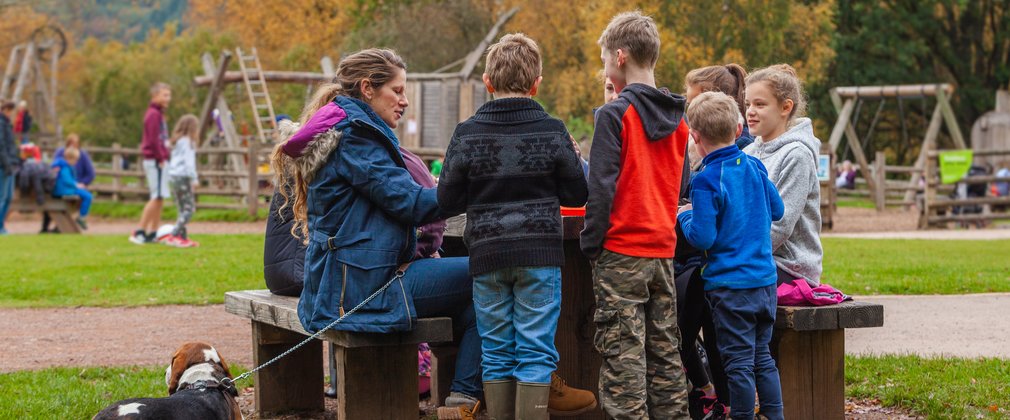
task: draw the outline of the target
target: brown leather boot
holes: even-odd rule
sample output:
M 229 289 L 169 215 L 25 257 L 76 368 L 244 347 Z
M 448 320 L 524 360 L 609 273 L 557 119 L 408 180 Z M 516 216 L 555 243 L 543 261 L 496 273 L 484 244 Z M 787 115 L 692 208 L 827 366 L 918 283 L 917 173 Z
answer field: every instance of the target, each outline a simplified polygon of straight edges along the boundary
M 548 410 L 551 415 L 560 416 L 576 416 L 597 408 L 597 402 L 595 393 L 585 390 L 569 387 L 563 379 L 556 373 L 552 373 L 548 406 Z

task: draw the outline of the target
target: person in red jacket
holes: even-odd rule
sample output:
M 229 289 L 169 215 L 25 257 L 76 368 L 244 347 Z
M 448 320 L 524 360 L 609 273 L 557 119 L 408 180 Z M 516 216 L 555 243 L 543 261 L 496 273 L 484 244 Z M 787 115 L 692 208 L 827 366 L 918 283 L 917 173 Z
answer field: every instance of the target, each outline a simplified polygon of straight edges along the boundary
M 150 194 L 150 198 L 143 211 L 139 227 L 129 239 L 136 244 L 142 244 L 154 242 L 156 232 L 160 224 L 164 199 L 170 197 L 166 164 L 170 156 L 166 144 L 168 137 L 167 122 L 164 115 L 164 111 L 171 101 L 171 87 L 163 82 L 153 84 L 150 90 L 151 96 L 150 104 L 145 114 L 141 150 L 143 158 L 143 166 Z
M 614 16 L 598 42 L 606 73 L 619 93 L 618 98 L 597 110 L 588 181 L 589 194 L 584 231 L 581 237 L 581 249 L 594 264 L 593 276 L 597 307 L 594 319 L 597 327 L 595 343 L 603 358 L 600 376 L 600 400 L 608 417 L 620 419 L 661 418 L 687 418 L 687 386 L 678 349 L 679 335 L 672 264 L 676 242 L 675 226 L 678 200 L 685 177 L 684 166 L 689 131 L 684 119 L 686 98 L 656 87 L 654 72 L 660 49 L 658 31 L 652 19 L 636 11 Z

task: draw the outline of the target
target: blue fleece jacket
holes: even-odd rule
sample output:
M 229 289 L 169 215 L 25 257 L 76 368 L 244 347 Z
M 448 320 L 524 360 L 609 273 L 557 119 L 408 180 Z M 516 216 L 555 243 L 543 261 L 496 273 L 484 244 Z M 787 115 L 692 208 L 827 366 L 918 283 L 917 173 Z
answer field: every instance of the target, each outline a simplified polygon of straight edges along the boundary
M 777 190 L 768 178 L 767 170 L 759 160 L 745 154 L 734 144 L 714 151 L 703 159 L 704 168 L 692 181 L 692 209 L 679 215 L 678 220 L 686 240 L 697 248 L 706 251 L 706 264 L 702 269 L 702 277 L 705 281 L 705 291 L 719 288 L 747 289 L 767 286 L 776 283 L 777 273 L 772 254 L 770 229 L 772 222 L 783 218 L 784 206 Z
M 58 168 L 59 170 L 52 196 L 59 197 L 76 194 L 77 190 L 77 182 L 73 167 L 67 161 L 62 158 L 56 158 L 50 167 L 54 168 Z

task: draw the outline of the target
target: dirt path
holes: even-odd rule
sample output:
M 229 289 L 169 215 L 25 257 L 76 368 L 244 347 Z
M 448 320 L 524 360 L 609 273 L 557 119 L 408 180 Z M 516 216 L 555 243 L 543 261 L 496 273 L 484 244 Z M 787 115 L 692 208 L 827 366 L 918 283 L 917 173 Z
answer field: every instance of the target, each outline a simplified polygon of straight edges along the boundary
M 1010 293 L 994 293 L 990 294 L 905 296 L 861 296 L 857 300 L 884 304 L 884 326 L 880 328 L 846 329 L 846 352 L 850 354 L 915 354 L 925 356 L 949 356 L 966 358 L 979 357 L 994 357 L 1010 359 L 1010 316 Z
M 257 222 L 193 222 L 188 225 L 189 232 L 197 235 L 206 234 L 261 234 L 265 232 L 265 221 Z M 121 234 L 126 238 L 137 228 L 137 221 L 117 219 L 113 220 L 88 219 L 89 228 L 84 234 Z M 24 215 L 12 213 L 10 219 L 4 224 L 11 234 L 38 234 L 41 224 L 41 216 L 35 215 Z M 162 224 L 175 223 L 170 220 L 163 220 Z
M 0 330 L 0 372 L 38 369 L 54 366 L 164 365 L 175 348 L 185 341 L 205 341 L 214 345 L 226 359 L 247 366 L 252 364 L 249 322 L 226 313 L 221 305 L 199 306 L 175 306 L 117 308 L 0 309 L 0 319 L 4 319 L 6 327 Z M 846 330 L 846 352 L 852 354 L 910 353 L 927 356 L 986 357 L 1010 358 L 1010 317 L 1006 316 L 1010 303 L 1010 293 L 944 296 L 860 296 L 859 300 L 880 303 L 885 306 L 885 326 L 880 328 Z
M 227 361 L 248 367 L 252 365 L 250 322 L 226 313 L 222 305 L 200 306 L 173 306 L 113 308 L 0 309 L 0 319 L 4 319 L 4 328 L 0 330 L 0 372 L 20 370 L 34 370 L 54 366 L 167 365 L 174 350 L 183 343 L 189 341 L 205 341 L 215 346 Z

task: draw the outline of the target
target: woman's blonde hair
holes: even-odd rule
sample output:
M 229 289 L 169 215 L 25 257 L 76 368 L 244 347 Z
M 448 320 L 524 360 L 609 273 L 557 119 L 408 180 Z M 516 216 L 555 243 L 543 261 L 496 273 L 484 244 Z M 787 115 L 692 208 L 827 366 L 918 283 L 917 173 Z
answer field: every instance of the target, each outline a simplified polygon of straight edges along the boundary
M 319 87 L 304 108 L 300 117 L 300 122 L 303 126 L 319 109 L 336 99 L 337 96 L 346 96 L 363 100 L 362 83 L 367 79 L 374 90 L 394 79 L 399 70 L 406 70 L 406 65 L 402 58 L 392 50 L 372 48 L 359 51 L 342 59 L 338 66 L 333 81 Z M 292 235 L 300 238 L 307 243 L 308 239 L 307 210 L 307 185 L 309 181 L 296 167 L 295 159 L 284 153 L 281 147 L 286 139 L 275 147 L 271 157 L 271 162 L 275 175 L 275 184 L 284 201 L 278 209 L 278 216 L 282 217 L 282 211 L 290 205 L 294 218 L 291 230 Z
M 802 82 L 798 76 L 796 70 L 791 66 L 787 64 L 776 64 L 758 70 L 749 75 L 746 79 L 747 86 L 759 82 L 767 82 L 777 100 L 782 103 L 786 100 L 792 100 L 793 106 L 789 116 L 790 121 L 798 117 L 804 116 L 806 111 L 806 99 L 803 90 Z
M 178 139 L 185 137 L 189 137 L 194 148 L 198 142 L 199 130 L 199 120 L 194 114 L 186 114 L 179 119 L 173 129 L 172 135 L 170 139 L 170 144 L 174 146 Z
M 746 108 L 744 104 L 745 90 L 745 81 L 747 77 L 747 71 L 741 66 L 734 63 L 724 65 L 710 66 L 692 70 L 685 76 L 685 83 L 690 86 L 694 86 L 698 88 L 700 92 L 719 91 L 729 96 L 735 100 L 742 115 L 746 115 Z

